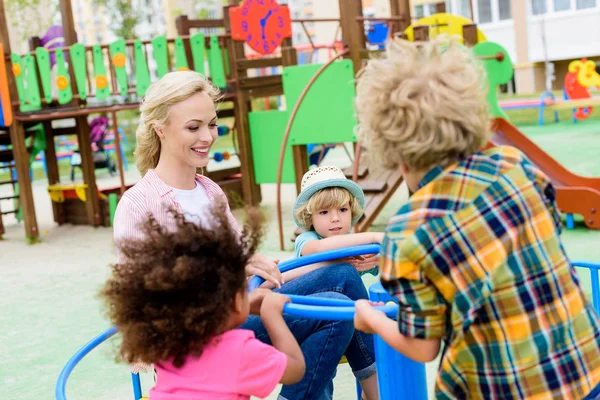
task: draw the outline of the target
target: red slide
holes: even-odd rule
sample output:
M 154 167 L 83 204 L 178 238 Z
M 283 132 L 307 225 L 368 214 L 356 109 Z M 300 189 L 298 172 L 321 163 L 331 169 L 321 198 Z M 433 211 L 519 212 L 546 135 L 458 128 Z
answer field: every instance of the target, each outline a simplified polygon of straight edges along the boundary
M 557 192 L 557 202 L 560 209 L 563 213 L 583 215 L 587 228 L 594 229 L 600 229 L 600 178 L 589 178 L 576 175 L 565 168 L 517 129 L 514 125 L 502 118 L 492 119 L 493 145 L 509 145 L 519 149 L 552 180 Z

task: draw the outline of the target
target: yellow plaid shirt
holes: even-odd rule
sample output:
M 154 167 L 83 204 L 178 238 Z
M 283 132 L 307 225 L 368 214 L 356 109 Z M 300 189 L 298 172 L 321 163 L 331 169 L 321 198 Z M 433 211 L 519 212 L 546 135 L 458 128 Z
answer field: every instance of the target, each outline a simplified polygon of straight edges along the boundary
M 474 155 L 445 169 L 435 168 L 426 175 L 419 188 L 388 225 L 382 248 L 381 279 L 385 288 L 400 301 L 399 330 L 406 336 L 425 339 L 443 338 L 446 345 L 436 383 L 436 396 L 441 399 L 470 398 L 493 399 L 583 399 L 600 381 L 600 337 L 599 320 L 581 288 L 560 241 L 560 216 L 555 205 L 555 191 L 549 180 L 516 149 L 511 147 L 497 147 Z

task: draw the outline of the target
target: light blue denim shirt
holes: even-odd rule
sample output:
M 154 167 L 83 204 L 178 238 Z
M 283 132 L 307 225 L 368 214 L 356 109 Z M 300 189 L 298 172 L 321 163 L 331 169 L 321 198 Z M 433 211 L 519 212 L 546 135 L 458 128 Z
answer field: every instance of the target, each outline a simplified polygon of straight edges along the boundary
M 314 231 L 308 231 L 304 232 L 297 237 L 295 241 L 295 255 L 297 258 L 302 256 L 301 255 L 302 250 L 306 243 L 313 240 L 321 240 L 322 238 Z M 375 265 L 375 267 L 367 271 L 359 272 L 361 276 L 362 276 L 368 273 L 374 276 L 377 276 L 379 272 L 379 267 Z

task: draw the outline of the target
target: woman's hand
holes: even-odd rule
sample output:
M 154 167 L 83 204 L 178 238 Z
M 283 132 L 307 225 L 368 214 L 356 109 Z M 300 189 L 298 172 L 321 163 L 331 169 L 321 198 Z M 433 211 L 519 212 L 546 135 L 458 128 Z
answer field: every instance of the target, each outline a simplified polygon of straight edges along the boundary
M 380 255 L 367 255 L 365 256 L 360 256 L 350 257 L 344 260 L 350 264 L 359 272 L 365 272 L 370 270 L 374 268 L 379 264 L 380 260 Z
M 374 305 L 384 305 L 382 302 L 374 303 L 367 300 L 357 300 L 355 304 L 356 311 L 354 318 L 354 323 L 355 329 L 366 333 L 373 334 L 377 333 L 376 328 L 377 324 L 376 320 L 382 318 L 387 319 L 384 313 L 373 308 Z
M 260 288 L 258 288 L 249 293 L 250 314 L 255 315 L 260 315 L 261 308 L 265 297 L 273 293 L 271 290 Z
M 259 276 L 265 280 L 270 282 L 277 287 L 280 288 L 283 283 L 283 279 L 276 262 L 270 260 L 264 256 L 260 254 L 255 254 L 250 260 L 246 267 L 246 275 L 249 276 L 255 275 Z

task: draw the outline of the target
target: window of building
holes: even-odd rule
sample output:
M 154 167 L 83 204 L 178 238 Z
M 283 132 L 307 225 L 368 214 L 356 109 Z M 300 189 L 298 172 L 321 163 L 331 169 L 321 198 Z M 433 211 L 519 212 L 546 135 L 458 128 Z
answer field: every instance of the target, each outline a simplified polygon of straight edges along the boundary
M 479 0 L 477 1 L 478 9 L 478 23 L 488 23 L 492 21 L 492 17 L 491 0 Z
M 579 9 L 593 8 L 596 7 L 596 0 L 577 0 L 576 3 L 576 8 Z
M 571 1 L 569 0 L 553 0 L 554 2 L 554 11 L 560 11 L 569 10 L 571 7 Z
M 452 1 L 448 0 L 445 1 L 446 8 L 446 12 L 448 13 L 452 13 Z
M 436 4 L 429 4 L 428 7 L 428 15 L 431 15 L 436 14 Z
M 512 18 L 511 9 L 511 0 L 498 0 L 498 6 L 499 20 L 507 20 Z
M 422 5 L 417 5 L 419 6 L 415 6 L 414 11 L 414 16 L 418 18 L 420 18 L 424 16 L 424 6 Z
M 457 14 L 463 16 L 467 18 L 471 18 L 469 0 L 458 0 L 457 4 L 458 10 L 457 9 Z
M 547 12 L 546 5 L 546 0 L 531 0 L 532 12 L 533 15 L 537 15 L 544 14 Z

